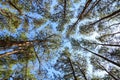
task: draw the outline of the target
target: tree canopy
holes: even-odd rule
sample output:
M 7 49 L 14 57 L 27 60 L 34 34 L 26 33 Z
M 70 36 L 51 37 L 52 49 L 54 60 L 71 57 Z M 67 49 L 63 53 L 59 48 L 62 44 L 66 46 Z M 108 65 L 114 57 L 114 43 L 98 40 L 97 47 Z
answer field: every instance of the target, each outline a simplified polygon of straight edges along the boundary
M 119 80 L 120 78 L 120 0 L 1 0 L 0 3 L 0 80 Z

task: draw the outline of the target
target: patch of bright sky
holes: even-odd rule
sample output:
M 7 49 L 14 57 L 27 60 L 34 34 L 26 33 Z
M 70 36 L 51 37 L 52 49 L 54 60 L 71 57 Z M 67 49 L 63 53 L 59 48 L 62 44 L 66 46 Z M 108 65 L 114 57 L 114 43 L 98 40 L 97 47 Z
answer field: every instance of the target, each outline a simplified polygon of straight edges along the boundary
M 78 12 L 81 12 L 77 10 L 81 7 L 79 6 L 84 6 L 85 2 L 86 2 L 86 0 L 82 0 L 76 3 L 74 3 L 72 8 L 69 9 L 73 11 L 74 11 L 74 17 L 78 16 Z M 73 0 L 72 3 L 74 2 Z M 81 9 L 81 11 L 82 11 L 82 10 Z
M 88 57 L 87 60 L 87 74 L 90 79 L 92 78 L 93 71 L 93 67 L 90 61 L 90 57 Z
M 10 35 L 9 34 L 11 33 L 7 31 L 9 30 L 3 29 L 5 30 L 0 30 L 0 36 Z
M 13 49 L 8 49 L 6 50 L 0 50 L 0 54 L 4 54 L 4 53 L 13 51 Z
M 93 72 L 93 76 L 97 76 L 101 78 L 105 77 L 106 73 L 107 75 L 106 71 L 96 70 L 97 71 Z
M 43 18 L 40 14 L 31 12 L 26 13 L 25 11 L 24 14 L 25 14 L 32 18 L 39 19 Z
M 53 0 L 51 6 L 50 5 L 51 9 L 50 7 L 50 13 L 53 14 L 54 14 L 54 6 L 57 6 L 55 5 L 59 3 L 55 0 Z
M 39 36 L 35 34 L 37 33 L 35 32 L 38 32 L 43 31 L 45 27 L 50 23 L 48 21 L 46 22 L 38 28 L 37 29 L 35 28 L 34 30 L 33 25 L 30 25 L 31 29 L 32 30 L 28 32 L 27 35 L 28 39 L 32 39 L 36 36 Z M 32 29 L 33 27 L 33 31 Z M 34 15 L 33 14 L 33 16 L 34 16 Z
M 46 63 L 43 65 L 46 70 L 48 71 L 47 75 L 48 75 L 50 79 L 55 79 L 54 74 L 57 76 L 57 75 L 61 75 L 62 77 L 62 74 L 58 71 L 57 71 L 52 67 L 50 63 L 46 64 L 48 63 Z

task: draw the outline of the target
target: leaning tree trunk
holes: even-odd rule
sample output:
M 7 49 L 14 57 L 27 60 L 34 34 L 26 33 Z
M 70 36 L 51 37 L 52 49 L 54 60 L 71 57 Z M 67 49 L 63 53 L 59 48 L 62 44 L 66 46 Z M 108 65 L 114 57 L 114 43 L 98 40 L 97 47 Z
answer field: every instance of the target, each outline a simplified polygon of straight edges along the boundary
M 78 66 L 79 69 L 83 76 L 85 80 L 87 80 L 87 78 L 85 72 L 81 69 L 79 65 L 80 65 L 79 62 L 77 62 Z
M 111 73 L 103 66 L 99 63 L 101 62 L 96 61 L 102 69 L 106 71 L 114 80 L 120 80 L 118 79 Z
M 80 47 L 89 52 L 90 52 L 95 55 L 111 63 L 119 67 L 120 67 L 120 64 L 117 63 L 111 60 L 110 60 L 107 58 L 103 56 L 91 51 L 86 48 L 85 48 L 81 46 Z
M 68 57 L 69 62 L 72 69 L 72 73 L 74 77 L 74 80 L 77 80 L 77 77 L 76 77 L 74 69 L 70 58 Z

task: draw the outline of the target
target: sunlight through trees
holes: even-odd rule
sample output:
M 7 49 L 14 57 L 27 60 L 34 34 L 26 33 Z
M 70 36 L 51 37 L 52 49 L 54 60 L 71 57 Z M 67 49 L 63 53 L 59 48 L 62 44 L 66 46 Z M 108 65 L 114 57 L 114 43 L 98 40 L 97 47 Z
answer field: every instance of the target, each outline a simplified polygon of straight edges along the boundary
M 120 0 L 1 0 L 0 3 L 0 80 L 119 80 L 120 78 Z

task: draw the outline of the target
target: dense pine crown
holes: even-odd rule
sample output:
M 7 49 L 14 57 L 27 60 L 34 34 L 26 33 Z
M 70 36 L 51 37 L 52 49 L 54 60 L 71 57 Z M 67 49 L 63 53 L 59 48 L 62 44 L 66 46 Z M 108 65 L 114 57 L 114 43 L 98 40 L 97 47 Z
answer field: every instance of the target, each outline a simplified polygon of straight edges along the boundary
M 120 80 L 120 0 L 1 0 L 0 3 L 0 80 L 40 80 Z

